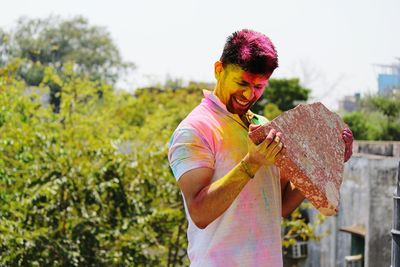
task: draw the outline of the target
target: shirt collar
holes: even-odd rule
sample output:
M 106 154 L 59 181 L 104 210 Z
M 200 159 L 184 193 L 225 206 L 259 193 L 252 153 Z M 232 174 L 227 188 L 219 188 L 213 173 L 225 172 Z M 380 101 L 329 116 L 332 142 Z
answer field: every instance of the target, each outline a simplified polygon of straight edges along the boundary
M 248 129 L 248 128 L 243 122 L 237 114 L 234 114 L 228 111 L 225 104 L 221 102 L 221 101 L 212 91 L 206 90 L 204 88 L 203 93 L 204 97 L 206 101 L 208 101 L 211 105 L 212 107 L 216 107 L 225 114 L 233 119 L 241 125 L 246 129 Z M 249 110 L 248 113 L 251 117 L 255 115 Z
M 234 115 L 228 111 L 225 104 L 221 102 L 221 100 L 211 91 L 207 90 L 203 90 L 203 94 L 205 99 L 212 102 L 211 104 L 213 104 L 217 106 L 223 110 L 225 112 Z

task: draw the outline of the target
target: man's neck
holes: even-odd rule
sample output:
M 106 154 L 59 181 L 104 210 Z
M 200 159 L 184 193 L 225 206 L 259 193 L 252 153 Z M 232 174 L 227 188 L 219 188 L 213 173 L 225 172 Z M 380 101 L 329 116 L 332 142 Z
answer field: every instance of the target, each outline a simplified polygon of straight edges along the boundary
M 249 110 L 244 114 L 239 116 L 243 123 L 244 123 L 248 128 L 251 123 L 251 119 L 253 118 L 254 114 L 255 113 L 253 113 Z
M 250 123 L 249 122 L 246 115 L 244 114 L 240 116 L 239 116 L 242 121 L 246 126 L 247 127 L 249 127 Z

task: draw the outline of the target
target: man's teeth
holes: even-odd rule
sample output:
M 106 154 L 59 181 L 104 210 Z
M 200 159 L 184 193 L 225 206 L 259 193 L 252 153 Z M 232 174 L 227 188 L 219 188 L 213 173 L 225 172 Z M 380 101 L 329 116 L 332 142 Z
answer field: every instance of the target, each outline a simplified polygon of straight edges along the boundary
M 246 105 L 250 102 L 244 101 L 242 101 L 238 99 L 236 99 L 237 102 L 242 105 Z

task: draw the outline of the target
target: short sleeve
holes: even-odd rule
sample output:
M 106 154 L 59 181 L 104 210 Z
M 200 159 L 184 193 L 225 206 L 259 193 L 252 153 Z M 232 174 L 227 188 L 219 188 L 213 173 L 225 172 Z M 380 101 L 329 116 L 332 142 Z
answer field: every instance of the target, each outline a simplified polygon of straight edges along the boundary
M 174 133 L 170 140 L 168 158 L 170 166 L 175 177 L 178 180 L 184 173 L 193 169 L 204 167 L 214 169 L 215 159 L 214 155 L 207 140 L 198 133 L 195 129 L 191 128 L 178 128 Z

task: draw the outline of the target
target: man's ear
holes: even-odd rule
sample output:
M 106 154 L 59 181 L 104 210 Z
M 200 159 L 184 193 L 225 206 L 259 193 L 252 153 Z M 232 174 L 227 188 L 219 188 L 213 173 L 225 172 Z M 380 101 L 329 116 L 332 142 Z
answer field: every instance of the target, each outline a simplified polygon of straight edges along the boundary
M 223 66 L 221 61 L 216 61 L 214 64 L 214 74 L 216 79 L 219 80 L 220 77 L 223 70 Z

